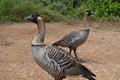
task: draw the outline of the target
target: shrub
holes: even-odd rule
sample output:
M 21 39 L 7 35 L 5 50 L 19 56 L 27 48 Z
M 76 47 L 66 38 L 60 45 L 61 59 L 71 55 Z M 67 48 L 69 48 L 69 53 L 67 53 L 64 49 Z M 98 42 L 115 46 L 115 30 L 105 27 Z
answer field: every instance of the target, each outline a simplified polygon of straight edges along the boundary
M 73 0 L 69 0 L 69 2 L 65 2 L 64 0 L 60 1 L 62 0 L 0 0 L 0 22 L 5 22 L 3 23 L 10 21 L 19 22 L 24 21 L 24 18 L 28 15 L 35 12 L 40 13 L 46 20 L 47 21 L 58 21 L 65 20 L 69 19 L 80 18 L 84 16 L 84 12 L 89 9 L 91 9 L 95 11 L 94 19 L 95 18 L 100 18 L 109 17 L 113 16 L 118 18 L 119 16 L 120 18 L 120 7 L 119 0 L 118 1 L 112 0 L 98 0 L 94 2 L 94 0 L 80 0 L 80 6 L 79 6 L 75 8 L 73 6 Z

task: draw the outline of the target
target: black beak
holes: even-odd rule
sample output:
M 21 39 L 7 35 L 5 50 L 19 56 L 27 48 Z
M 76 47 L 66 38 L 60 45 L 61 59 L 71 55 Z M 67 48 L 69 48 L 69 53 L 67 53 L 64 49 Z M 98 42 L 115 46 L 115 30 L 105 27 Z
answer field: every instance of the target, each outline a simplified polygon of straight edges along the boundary
M 94 14 L 93 10 L 90 10 L 90 14 Z
M 94 14 L 93 10 L 91 13 L 92 14 Z

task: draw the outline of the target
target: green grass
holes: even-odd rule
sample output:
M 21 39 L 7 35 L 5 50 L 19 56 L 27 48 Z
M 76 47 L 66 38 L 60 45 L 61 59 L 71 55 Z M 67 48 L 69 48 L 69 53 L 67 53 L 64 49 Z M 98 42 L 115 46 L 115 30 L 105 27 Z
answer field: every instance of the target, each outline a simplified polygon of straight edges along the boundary
M 83 18 L 84 14 L 86 10 L 91 9 L 95 11 L 95 13 L 93 17 L 91 18 L 96 19 L 104 20 L 104 18 L 109 17 L 110 17 L 111 20 L 113 16 L 115 20 L 115 17 L 117 20 L 120 16 L 120 4 L 119 2 L 114 0 L 115 1 L 111 0 L 101 0 L 98 2 L 94 3 L 93 0 L 89 0 L 86 2 L 80 2 L 80 7 L 76 8 L 73 8 L 73 0 L 66 5 L 65 5 L 59 0 L 55 3 L 51 3 L 51 1 L 49 0 L 0 0 L 0 23 L 4 23 L 12 21 L 15 22 L 22 22 L 26 21 L 23 19 L 28 15 L 32 13 L 39 13 L 44 17 L 46 21 L 61 21 L 73 19 L 79 18 Z

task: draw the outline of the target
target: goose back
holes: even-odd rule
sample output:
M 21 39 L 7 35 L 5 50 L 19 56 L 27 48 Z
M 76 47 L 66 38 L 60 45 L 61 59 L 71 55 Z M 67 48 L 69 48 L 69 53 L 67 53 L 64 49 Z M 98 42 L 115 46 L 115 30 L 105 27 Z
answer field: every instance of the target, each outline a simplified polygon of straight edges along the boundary
M 52 45 L 57 46 L 68 47 L 72 49 L 76 49 L 77 47 L 81 45 L 87 40 L 89 33 L 89 29 L 84 29 L 86 30 L 73 31 L 68 34 L 65 36 L 60 40 L 52 44 Z

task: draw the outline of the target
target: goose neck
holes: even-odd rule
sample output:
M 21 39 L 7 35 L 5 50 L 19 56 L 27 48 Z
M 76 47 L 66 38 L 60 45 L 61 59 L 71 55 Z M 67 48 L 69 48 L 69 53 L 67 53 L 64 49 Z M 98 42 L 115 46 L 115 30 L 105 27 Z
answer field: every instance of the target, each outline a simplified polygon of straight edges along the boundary
M 87 29 L 89 29 L 88 20 L 88 16 L 89 15 L 85 14 L 84 19 L 84 27 Z
M 38 31 L 36 35 L 33 39 L 32 44 L 35 45 L 43 45 L 44 43 L 45 31 L 45 25 L 43 21 L 42 23 L 38 23 L 37 25 L 38 27 Z

